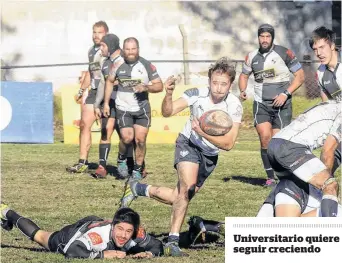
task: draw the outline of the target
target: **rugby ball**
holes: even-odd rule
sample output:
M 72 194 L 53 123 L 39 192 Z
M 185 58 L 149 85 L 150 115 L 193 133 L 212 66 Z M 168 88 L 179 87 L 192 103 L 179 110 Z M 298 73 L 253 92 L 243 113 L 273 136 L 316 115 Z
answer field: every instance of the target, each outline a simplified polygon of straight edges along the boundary
M 199 121 L 201 129 L 207 134 L 209 135 L 216 136 L 220 136 L 225 134 L 229 132 L 232 127 L 233 123 L 233 122 L 229 114 L 221 110 L 211 110 L 206 112 L 201 116 Z

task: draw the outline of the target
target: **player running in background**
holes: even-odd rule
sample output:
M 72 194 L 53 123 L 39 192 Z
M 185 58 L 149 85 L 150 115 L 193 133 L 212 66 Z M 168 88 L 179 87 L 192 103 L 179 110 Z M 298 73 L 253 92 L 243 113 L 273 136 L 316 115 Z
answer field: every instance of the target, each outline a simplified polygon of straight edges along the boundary
M 185 125 L 184 129 L 179 135 L 176 141 L 174 167 L 177 171 L 178 177 L 178 183 L 174 189 L 143 184 L 134 179 L 130 180 L 129 185 L 121 202 L 122 207 L 129 206 L 132 201 L 138 196 L 142 196 L 149 197 L 166 204 L 172 205 L 171 226 L 167 244 L 165 246 L 165 253 L 172 256 L 181 256 L 185 255 L 179 247 L 179 234 L 186 215 L 189 203 L 213 171 L 217 163 L 219 150 L 222 149 L 228 151 L 233 148 L 239 132 L 243 110 L 242 106 L 238 98 L 230 92 L 230 88 L 235 78 L 236 73 L 235 69 L 226 58 L 220 58 L 215 64 L 211 66 L 208 72 L 209 82 L 209 87 L 201 89 L 195 88 L 185 91 L 182 97 L 174 100 L 172 96 L 175 88 L 175 79 L 171 75 L 164 84 L 166 93 L 162 105 L 162 113 L 164 117 L 169 117 L 175 115 L 190 106 L 191 115 Z M 207 134 L 200 128 L 198 119 L 205 112 L 211 110 L 220 110 L 224 111 L 230 115 L 233 121 L 232 129 L 226 134 L 221 136 L 212 136 Z
M 31 219 L 23 217 L 5 204 L 1 204 L 1 211 L 0 215 L 2 228 L 9 231 L 15 226 L 26 236 L 46 249 L 51 252 L 63 254 L 66 258 L 89 258 L 93 259 L 110 258 L 124 258 L 130 254 L 135 258 L 149 258 L 163 255 L 163 247 L 162 242 L 149 235 L 145 231 L 140 225 L 140 217 L 136 212 L 129 208 L 119 209 L 115 214 L 113 220 L 104 220 L 96 216 L 89 216 L 82 219 L 73 224 L 65 226 L 61 230 L 54 232 L 48 232 L 40 229 Z
M 268 144 L 274 134 L 289 124 L 292 118 L 292 101 L 291 99 L 292 93 L 300 87 L 304 80 L 304 72 L 301 65 L 295 55 L 292 51 L 282 46 L 274 44 L 275 32 L 273 27 L 268 24 L 263 24 L 258 29 L 259 49 L 250 52 L 246 57 L 239 79 L 240 99 L 247 100 L 246 90 L 249 76 L 253 72 L 255 81 L 254 90 L 254 102 L 253 106 L 254 124 L 259 136 L 261 148 L 261 157 L 268 180 L 266 182 L 265 186 L 275 186 L 275 181 L 274 172 L 268 160 L 267 151 Z M 294 79 L 290 83 L 290 73 L 294 74 Z

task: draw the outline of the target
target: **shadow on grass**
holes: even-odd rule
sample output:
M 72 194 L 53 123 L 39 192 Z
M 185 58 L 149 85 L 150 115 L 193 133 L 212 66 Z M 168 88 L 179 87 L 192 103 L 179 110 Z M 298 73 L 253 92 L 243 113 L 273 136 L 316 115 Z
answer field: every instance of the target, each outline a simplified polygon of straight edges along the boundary
M 118 171 L 116 166 L 111 165 L 107 165 L 106 170 L 107 168 L 107 174 L 111 176 L 115 177 L 116 180 L 125 180 L 128 178 L 125 178 L 119 175 Z M 89 172 L 89 175 L 95 178 L 95 176 L 94 174 L 96 169 L 98 168 L 98 163 L 89 163 L 88 166 L 89 170 L 94 170 Z M 146 172 L 146 176 L 151 174 L 153 173 Z M 98 178 L 96 178 L 96 179 L 100 179 Z
M 19 249 L 23 249 L 35 252 L 42 252 L 49 253 L 47 252 L 51 253 L 50 252 L 43 248 L 39 248 L 27 247 L 20 246 L 10 245 L 2 244 L 1 242 L 1 248 L 6 248 Z
M 192 249 L 197 250 L 207 249 L 215 247 L 224 247 L 224 240 L 221 239 L 219 235 L 211 233 L 205 233 L 205 241 L 200 240 L 195 242 L 195 244 L 192 244 L 189 237 L 189 233 L 190 232 L 186 231 L 185 232 L 181 232 L 180 235 L 179 244 L 180 248 Z M 160 239 L 164 244 L 168 242 L 167 241 L 169 233 L 163 233 L 159 234 L 151 233 L 151 236 L 153 236 L 156 238 Z
M 260 186 L 264 186 L 265 182 L 266 184 L 266 179 L 264 178 L 256 178 L 248 177 L 240 175 L 235 175 L 237 176 L 227 177 L 223 178 L 222 180 L 225 182 L 227 182 L 231 180 L 235 180 L 240 182 L 247 183 L 253 185 Z

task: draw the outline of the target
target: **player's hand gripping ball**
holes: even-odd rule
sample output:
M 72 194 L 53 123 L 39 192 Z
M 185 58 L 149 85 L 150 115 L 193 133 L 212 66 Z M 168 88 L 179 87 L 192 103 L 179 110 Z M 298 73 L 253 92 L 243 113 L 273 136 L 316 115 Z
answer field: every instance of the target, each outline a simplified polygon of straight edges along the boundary
M 221 110 L 212 110 L 205 112 L 200 118 L 199 122 L 202 130 L 209 135 L 216 136 L 220 136 L 225 134 L 229 132 L 232 127 L 233 123 L 233 122 L 230 116 L 225 112 Z

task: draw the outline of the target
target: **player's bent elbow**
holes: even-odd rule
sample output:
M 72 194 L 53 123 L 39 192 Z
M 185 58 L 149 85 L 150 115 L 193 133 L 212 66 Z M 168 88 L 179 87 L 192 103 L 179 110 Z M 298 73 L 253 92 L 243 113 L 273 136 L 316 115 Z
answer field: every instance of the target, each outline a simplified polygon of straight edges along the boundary
M 162 116 L 166 118 L 171 117 L 172 116 L 172 112 L 168 112 L 162 111 Z
M 162 82 L 159 86 L 159 87 L 156 92 L 158 92 L 158 93 L 163 91 L 163 86 Z
M 232 148 L 233 150 L 233 148 L 235 144 L 235 142 L 228 142 L 230 143 L 226 143 L 221 149 L 226 151 L 230 151 Z

